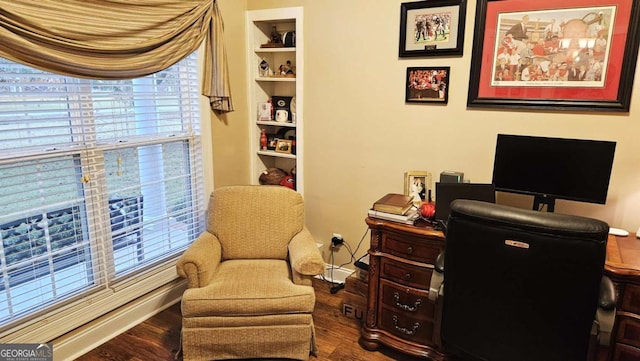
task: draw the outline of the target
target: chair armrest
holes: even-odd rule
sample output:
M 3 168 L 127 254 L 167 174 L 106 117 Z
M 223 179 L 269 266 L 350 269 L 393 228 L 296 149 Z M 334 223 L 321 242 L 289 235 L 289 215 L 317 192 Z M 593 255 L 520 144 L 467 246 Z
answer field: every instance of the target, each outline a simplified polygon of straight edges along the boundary
M 596 314 L 596 320 L 599 328 L 598 331 L 599 341 L 600 345 L 607 346 L 611 344 L 611 333 L 615 322 L 616 306 L 617 301 L 614 284 L 608 276 L 603 276 L 601 280 L 598 306 Z
M 187 279 L 188 284 L 188 288 L 198 288 L 207 285 L 210 281 L 212 276 L 221 260 L 221 246 L 219 240 L 211 233 L 205 231 L 195 240 L 177 261 L 176 266 L 178 275 Z
M 444 250 L 438 256 L 434 266 L 434 272 L 432 273 L 431 280 L 429 287 L 429 292 L 428 297 L 430 300 L 435 302 L 439 295 L 443 293 L 444 271 Z
M 304 227 L 301 232 L 295 235 L 288 246 L 290 264 L 293 270 L 301 275 L 310 276 L 318 275 L 324 273 L 325 265 L 314 238 L 306 227 Z
M 616 297 L 615 288 L 613 283 L 609 277 L 603 276 L 601 280 L 599 294 L 599 301 L 598 306 L 604 310 L 613 310 L 616 306 Z

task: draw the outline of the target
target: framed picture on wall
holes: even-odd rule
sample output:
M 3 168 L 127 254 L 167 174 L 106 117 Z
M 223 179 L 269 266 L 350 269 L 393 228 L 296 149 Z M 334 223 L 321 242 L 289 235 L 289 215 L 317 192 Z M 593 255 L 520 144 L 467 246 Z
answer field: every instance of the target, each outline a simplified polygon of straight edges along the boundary
M 462 55 L 463 51 L 466 5 L 466 0 L 433 0 L 427 1 L 401 3 L 399 57 L 413 57 L 455 55 Z
M 407 68 L 406 77 L 406 86 L 405 101 L 411 103 L 436 103 L 447 104 L 448 100 L 449 86 L 449 79 L 450 67 L 411 67 Z
M 632 0 L 565 0 L 561 2 L 554 0 L 478 0 L 467 106 L 472 107 L 497 107 L 526 109 L 624 111 L 628 113 L 638 52 L 640 2 Z

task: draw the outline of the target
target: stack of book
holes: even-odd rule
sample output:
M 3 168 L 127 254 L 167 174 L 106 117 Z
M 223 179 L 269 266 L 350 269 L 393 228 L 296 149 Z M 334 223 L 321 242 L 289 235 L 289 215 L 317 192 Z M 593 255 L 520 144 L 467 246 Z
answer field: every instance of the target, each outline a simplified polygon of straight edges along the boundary
M 401 194 L 389 193 L 374 203 L 372 208 L 368 212 L 369 217 L 375 218 L 407 224 L 413 224 L 419 216 L 418 210 L 413 207 L 413 198 L 409 196 Z

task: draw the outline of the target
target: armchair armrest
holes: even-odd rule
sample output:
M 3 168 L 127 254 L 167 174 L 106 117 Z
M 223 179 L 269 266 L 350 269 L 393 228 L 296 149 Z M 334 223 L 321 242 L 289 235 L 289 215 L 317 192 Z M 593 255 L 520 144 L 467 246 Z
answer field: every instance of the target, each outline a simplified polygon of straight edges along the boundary
M 221 260 L 221 246 L 217 238 L 209 232 L 205 231 L 195 240 L 177 261 L 176 266 L 178 275 L 187 279 L 188 284 L 188 288 L 198 288 L 207 285 Z
M 325 269 L 324 262 L 316 244 L 315 240 L 307 228 L 305 226 L 300 233 L 295 235 L 289 244 L 288 248 L 289 254 L 289 260 L 291 265 L 295 283 L 300 283 L 311 284 L 309 279 L 307 283 L 301 280 L 307 276 L 313 276 L 323 274 Z

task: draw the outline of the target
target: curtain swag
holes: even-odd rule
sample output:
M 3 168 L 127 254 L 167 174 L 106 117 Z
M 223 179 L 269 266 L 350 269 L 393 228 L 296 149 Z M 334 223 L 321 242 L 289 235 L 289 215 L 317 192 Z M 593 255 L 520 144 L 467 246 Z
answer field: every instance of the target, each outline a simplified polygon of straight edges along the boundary
M 13 0 L 0 2 L 0 56 L 30 66 L 52 72 L 71 76 L 98 79 L 126 79 L 145 76 L 168 68 L 194 51 L 205 41 L 205 57 L 202 93 L 209 98 L 213 111 L 233 112 L 224 43 L 222 18 L 215 0 Z

